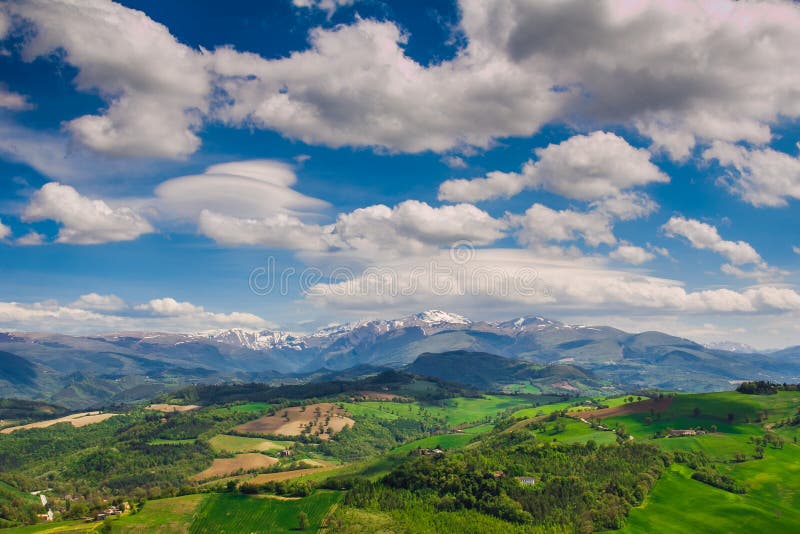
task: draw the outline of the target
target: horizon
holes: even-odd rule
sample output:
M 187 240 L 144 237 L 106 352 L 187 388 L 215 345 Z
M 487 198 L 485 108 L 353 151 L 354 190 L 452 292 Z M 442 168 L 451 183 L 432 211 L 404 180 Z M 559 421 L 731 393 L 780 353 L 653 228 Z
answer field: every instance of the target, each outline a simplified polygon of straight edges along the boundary
M 596 4 L 460 0 L 413 4 L 380 0 L 199 2 L 27 0 L 0 4 L 0 331 L 65 333 L 196 332 L 234 328 L 310 333 L 330 325 L 407 316 L 420 310 L 441 309 L 480 321 L 537 315 L 572 324 L 609 326 L 629 332 L 658 331 L 703 343 L 738 342 L 763 350 L 800 345 L 800 108 L 796 105 L 800 66 L 800 5 L 792 2 L 600 2 Z

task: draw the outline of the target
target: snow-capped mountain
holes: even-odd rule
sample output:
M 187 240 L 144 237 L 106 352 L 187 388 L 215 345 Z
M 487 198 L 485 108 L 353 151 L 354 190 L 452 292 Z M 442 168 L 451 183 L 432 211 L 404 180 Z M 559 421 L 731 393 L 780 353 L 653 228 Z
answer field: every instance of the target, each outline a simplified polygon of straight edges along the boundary
M 741 353 L 757 353 L 761 352 L 748 344 L 732 341 L 721 341 L 715 342 L 705 343 L 704 346 L 710 349 Z
M 543 366 L 553 363 L 567 363 L 591 371 L 601 378 L 635 387 L 652 387 L 700 391 L 729 388 L 734 381 L 757 378 L 778 381 L 795 381 L 800 374 L 800 351 L 795 347 L 772 353 L 754 353 L 753 348 L 740 344 L 715 344 L 710 349 L 692 341 L 659 332 L 630 333 L 607 326 L 572 325 L 538 316 L 525 316 L 503 321 L 473 321 L 460 315 L 439 310 L 430 310 L 392 319 L 380 319 L 330 326 L 309 334 L 267 330 L 230 329 L 196 333 L 120 332 L 90 336 L 35 333 L 0 333 L 0 393 L 7 396 L 47 398 L 77 408 L 91 403 L 117 402 L 156 391 L 139 386 L 163 388 L 164 384 L 239 381 L 292 380 L 318 372 L 334 372 L 361 367 L 404 369 L 422 354 L 451 353 L 449 365 L 462 353 L 480 353 Z M 86 384 L 86 390 L 75 390 L 75 383 Z M 6 372 L 22 368 L 23 375 Z M 747 357 L 732 357 L 731 351 L 743 354 Z
M 279 348 L 288 348 L 296 350 L 302 350 L 306 345 L 300 336 L 284 331 L 254 330 L 238 328 L 210 331 L 198 334 L 198 336 L 222 343 L 240 346 L 253 350 L 269 350 Z
M 511 320 L 489 323 L 493 326 L 506 330 L 517 331 L 542 330 L 547 328 L 560 327 L 565 326 L 563 323 L 538 316 L 523 316 Z

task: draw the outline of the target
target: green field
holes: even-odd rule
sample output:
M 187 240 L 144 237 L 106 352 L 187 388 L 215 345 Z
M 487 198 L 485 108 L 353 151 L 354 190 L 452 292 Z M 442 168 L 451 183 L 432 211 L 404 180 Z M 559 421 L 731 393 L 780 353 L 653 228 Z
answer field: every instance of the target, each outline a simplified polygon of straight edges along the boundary
M 258 438 L 254 438 L 219 434 L 209 440 L 209 444 L 215 451 L 219 452 L 238 453 L 280 451 L 290 446 L 294 443 L 290 441 L 274 441 Z
M 748 488 L 748 495 L 736 495 L 707 485 L 691 479 L 691 469 L 681 465 L 673 465 L 661 479 L 643 505 L 631 511 L 625 528 L 620 533 L 672 533 L 678 531 L 688 531 L 700 533 L 739 532 L 796 532 L 800 521 L 800 515 L 796 503 L 796 497 L 787 499 L 786 494 L 776 501 L 765 500 L 765 492 Z M 794 501 L 794 508 L 789 504 Z
M 487 395 L 477 398 L 470 398 L 462 397 L 444 400 L 441 405 L 423 404 L 418 402 L 402 403 L 387 401 L 368 401 L 356 403 L 343 403 L 344 407 L 355 416 L 369 416 L 381 419 L 395 419 L 400 417 L 415 419 L 431 418 L 444 420 L 448 426 L 454 427 L 460 425 L 484 422 L 507 410 L 517 410 L 523 407 L 531 406 L 532 402 L 530 398 L 522 396 Z
M 306 512 L 310 525 L 306 532 L 316 532 L 332 506 L 339 502 L 342 496 L 341 492 L 325 491 L 317 491 L 311 496 L 299 499 L 283 500 L 268 497 L 250 496 L 235 494 L 215 494 L 207 496 L 201 506 L 189 531 L 193 534 L 232 534 L 258 532 L 281 533 L 299 532 L 299 512 Z
M 178 497 L 148 501 L 138 513 L 124 516 L 112 522 L 111 533 L 161 533 L 165 534 L 172 533 L 187 533 L 199 506 L 203 501 L 203 495 L 197 494 Z
M 616 440 L 615 432 L 595 430 L 588 425 L 573 418 L 569 417 L 560 417 L 556 421 L 544 423 L 545 427 L 544 431 L 535 431 L 536 436 L 545 441 L 550 441 L 555 440 L 566 443 L 584 443 L 590 440 L 594 441 L 598 444 L 603 444 L 614 443 Z M 558 431 L 556 427 L 560 424 L 564 426 L 564 431 Z
M 256 402 L 243 404 L 233 405 L 229 407 L 232 411 L 241 412 L 260 412 L 268 410 L 271 406 L 271 403 Z

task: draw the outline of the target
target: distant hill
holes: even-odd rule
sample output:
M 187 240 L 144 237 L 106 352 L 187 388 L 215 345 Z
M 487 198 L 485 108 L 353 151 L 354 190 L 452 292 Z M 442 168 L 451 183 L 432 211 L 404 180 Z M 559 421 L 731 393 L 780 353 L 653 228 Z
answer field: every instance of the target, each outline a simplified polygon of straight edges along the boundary
M 737 346 L 735 351 L 706 347 L 690 340 L 658 332 L 629 333 L 609 326 L 572 325 L 534 315 L 502 321 L 473 321 L 453 313 L 431 310 L 399 318 L 366 321 L 329 327 L 307 335 L 238 329 L 188 334 L 132 332 L 86 336 L 33 333 L 0 333 L 0 397 L 28 398 L 52 402 L 74 409 L 145 400 L 161 393 L 193 384 L 264 382 L 274 384 L 359 378 L 387 368 L 398 369 L 414 364 L 420 355 L 458 351 L 487 354 L 512 360 L 511 368 L 503 367 L 503 373 L 528 372 L 535 368 L 556 369 L 553 365 L 577 367 L 590 373 L 594 380 L 607 384 L 619 384 L 626 389 L 654 388 L 700 392 L 731 389 L 743 380 L 767 380 L 781 383 L 800 381 L 800 348 L 796 347 L 768 353 L 750 353 Z M 482 372 L 472 381 L 483 384 L 503 385 Z M 544 377 L 526 379 L 550 386 Z M 425 372 L 437 371 L 431 362 Z
M 593 373 L 573 365 L 565 364 L 537 365 L 484 352 L 450 351 L 442 353 L 426 353 L 421 355 L 411 364 L 405 368 L 406 372 L 439 378 L 449 382 L 460 383 L 484 390 L 503 390 L 509 386 L 525 384 L 532 386 L 543 392 L 572 393 L 595 391 L 604 388 L 613 391 L 613 387 L 596 378 Z

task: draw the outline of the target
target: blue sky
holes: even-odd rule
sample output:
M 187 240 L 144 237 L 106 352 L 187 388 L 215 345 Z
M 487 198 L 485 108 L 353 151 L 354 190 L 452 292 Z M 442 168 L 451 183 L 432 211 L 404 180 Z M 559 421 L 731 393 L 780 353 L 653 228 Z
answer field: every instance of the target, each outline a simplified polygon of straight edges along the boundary
M 658 329 L 704 341 L 737 340 L 766 348 L 800 343 L 797 263 L 800 258 L 799 62 L 800 7 L 794 3 L 497 1 L 389 2 L 374 0 L 290 0 L 270 2 L 85 2 L 28 0 L 3 3 L 0 13 L 0 329 L 81 332 L 142 329 L 190 331 L 234 327 L 310 330 L 329 323 L 399 315 L 439 307 L 484 321 L 534 313 L 573 322 L 609 324 L 630 330 Z M 251 283 L 268 264 L 289 279 L 285 290 L 254 291 Z

